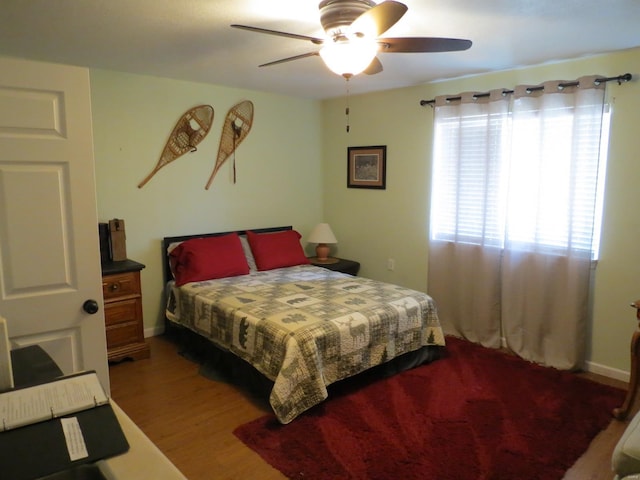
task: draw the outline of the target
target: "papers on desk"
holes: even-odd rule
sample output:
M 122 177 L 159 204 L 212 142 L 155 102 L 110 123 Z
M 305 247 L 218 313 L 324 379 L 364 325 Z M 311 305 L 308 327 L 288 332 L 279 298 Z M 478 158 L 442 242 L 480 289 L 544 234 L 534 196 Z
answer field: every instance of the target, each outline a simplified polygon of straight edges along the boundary
M 123 453 L 130 448 L 116 416 L 95 372 L 91 371 L 55 378 L 48 382 L 0 393 L 0 477 L 15 480 L 31 480 L 74 467 L 80 464 L 92 463 L 102 459 Z
M 79 422 L 75 416 L 70 418 L 62 418 L 61 423 L 70 459 L 72 461 L 78 460 L 89 456 Z
M 0 430 L 8 430 L 79 412 L 102 405 L 106 405 L 109 401 L 104 391 L 95 372 L 91 371 L 59 378 L 47 383 L 19 389 L 13 390 L 0 394 Z

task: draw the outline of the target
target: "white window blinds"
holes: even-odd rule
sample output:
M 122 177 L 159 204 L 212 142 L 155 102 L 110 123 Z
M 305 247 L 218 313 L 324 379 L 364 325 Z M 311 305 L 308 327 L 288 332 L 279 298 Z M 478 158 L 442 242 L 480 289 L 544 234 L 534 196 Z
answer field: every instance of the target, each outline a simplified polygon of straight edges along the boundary
M 501 91 L 491 92 L 490 96 L 474 99 L 472 94 L 462 94 L 456 105 L 436 101 L 430 238 L 437 240 L 559 253 L 569 250 L 593 256 L 597 249 L 595 229 L 599 228 L 603 180 L 606 139 L 601 139 L 603 116 L 603 90 L 593 88 L 578 88 L 558 90 L 545 84 L 545 91 L 539 90 L 532 94 L 517 88 L 513 95 L 503 95 Z

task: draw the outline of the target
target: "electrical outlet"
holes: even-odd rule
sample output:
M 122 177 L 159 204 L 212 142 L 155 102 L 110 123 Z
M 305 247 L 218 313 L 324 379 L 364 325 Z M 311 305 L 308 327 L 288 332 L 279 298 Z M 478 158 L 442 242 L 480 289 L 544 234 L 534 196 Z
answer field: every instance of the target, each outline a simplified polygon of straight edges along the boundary
M 388 259 L 387 262 L 387 268 L 389 271 L 393 271 L 395 268 L 395 260 L 393 259 Z

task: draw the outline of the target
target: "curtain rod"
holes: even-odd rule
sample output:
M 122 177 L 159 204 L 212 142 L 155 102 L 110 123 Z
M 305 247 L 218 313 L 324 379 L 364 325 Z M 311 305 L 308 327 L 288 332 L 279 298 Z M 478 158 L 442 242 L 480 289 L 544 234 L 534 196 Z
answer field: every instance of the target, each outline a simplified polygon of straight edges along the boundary
M 629 73 L 628 73 L 614 77 L 602 78 L 596 78 L 593 82 L 597 85 L 611 81 L 617 81 L 619 85 L 632 79 L 632 75 Z M 580 85 L 578 81 L 561 83 L 558 86 L 562 88 Z M 420 105 L 422 106 L 429 105 L 433 107 L 435 99 L 429 100 L 420 100 Z M 537 87 L 531 87 L 527 89 L 527 94 L 536 91 L 543 90 L 544 86 L 539 86 Z M 474 98 L 488 97 L 490 93 L 485 93 L 474 94 Z M 446 98 L 447 101 L 456 101 L 461 99 L 460 95 Z M 515 90 L 503 90 L 503 95 L 512 94 Z

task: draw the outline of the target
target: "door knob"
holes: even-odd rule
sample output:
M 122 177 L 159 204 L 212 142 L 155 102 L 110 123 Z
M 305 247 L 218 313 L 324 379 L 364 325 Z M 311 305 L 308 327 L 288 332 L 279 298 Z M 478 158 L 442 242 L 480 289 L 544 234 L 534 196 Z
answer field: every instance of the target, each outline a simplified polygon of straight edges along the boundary
M 89 314 L 93 314 L 97 313 L 99 309 L 99 305 L 98 304 L 95 300 L 91 299 L 84 301 L 82 309 Z

